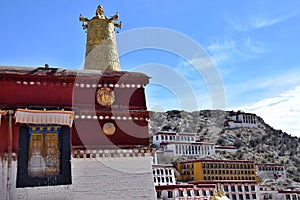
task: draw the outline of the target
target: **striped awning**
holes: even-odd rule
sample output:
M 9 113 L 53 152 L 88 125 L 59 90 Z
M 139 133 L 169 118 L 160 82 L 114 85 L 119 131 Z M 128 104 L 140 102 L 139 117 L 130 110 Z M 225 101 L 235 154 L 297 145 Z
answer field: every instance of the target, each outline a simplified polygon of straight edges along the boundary
M 63 125 L 67 125 L 71 128 L 73 121 L 73 111 L 55 110 L 35 110 L 21 109 L 17 109 L 15 113 L 15 115 L 16 123 L 37 124 L 52 124 Z
M 0 110 L 0 126 L 1 124 L 1 119 L 3 115 L 6 115 L 7 111 L 5 110 Z

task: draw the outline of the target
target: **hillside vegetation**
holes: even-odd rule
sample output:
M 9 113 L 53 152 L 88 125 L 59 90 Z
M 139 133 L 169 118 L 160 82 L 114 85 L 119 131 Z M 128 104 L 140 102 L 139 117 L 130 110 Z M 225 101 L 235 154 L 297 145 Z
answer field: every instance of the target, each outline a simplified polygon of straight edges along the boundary
M 172 110 L 173 111 L 161 112 L 151 112 L 150 131 L 150 135 L 152 135 L 156 132 L 161 131 L 169 131 L 182 132 L 197 133 L 198 137 L 203 136 L 208 137 L 210 141 L 218 145 L 234 145 L 239 149 L 235 154 L 223 153 L 217 155 L 217 158 L 226 159 L 231 159 L 252 160 L 258 163 L 272 163 L 283 164 L 286 168 L 288 177 L 295 181 L 300 182 L 300 138 L 294 137 L 286 133 L 281 130 L 277 130 L 265 123 L 263 119 L 258 116 L 258 128 L 248 128 L 224 129 L 224 123 L 227 112 L 219 110 L 206 110 L 191 112 Z

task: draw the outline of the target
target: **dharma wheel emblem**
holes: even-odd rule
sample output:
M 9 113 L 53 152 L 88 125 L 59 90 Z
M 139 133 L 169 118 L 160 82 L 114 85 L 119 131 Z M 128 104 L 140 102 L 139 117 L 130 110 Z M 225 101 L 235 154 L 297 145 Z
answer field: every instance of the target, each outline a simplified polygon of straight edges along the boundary
M 110 88 L 100 88 L 97 92 L 97 97 L 96 95 L 97 101 L 98 103 L 103 106 L 111 106 L 115 100 L 114 93 L 112 89 Z
M 114 124 L 110 122 L 108 122 L 103 125 L 103 130 L 106 135 L 113 135 L 115 133 L 116 129 Z

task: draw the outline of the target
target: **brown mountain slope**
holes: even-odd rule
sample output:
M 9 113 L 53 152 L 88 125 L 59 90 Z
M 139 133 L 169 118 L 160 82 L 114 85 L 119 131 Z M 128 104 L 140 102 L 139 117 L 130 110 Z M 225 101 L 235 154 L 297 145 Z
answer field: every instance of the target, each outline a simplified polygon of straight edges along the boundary
M 151 112 L 152 115 L 150 123 L 150 133 L 151 137 L 156 131 L 167 131 L 186 132 L 197 133 L 198 136 L 205 136 L 210 138 L 211 142 L 220 145 L 235 145 L 239 150 L 234 154 L 225 153 L 217 156 L 226 159 L 238 159 L 253 160 L 259 163 L 274 163 L 283 164 L 286 168 L 288 177 L 295 181 L 300 182 L 300 138 L 294 137 L 286 133 L 281 130 L 277 130 L 266 124 L 262 118 L 258 116 L 258 128 L 248 128 L 224 129 L 223 125 L 227 112 L 219 110 L 206 110 L 190 112 L 173 110 L 172 111 L 162 112 Z

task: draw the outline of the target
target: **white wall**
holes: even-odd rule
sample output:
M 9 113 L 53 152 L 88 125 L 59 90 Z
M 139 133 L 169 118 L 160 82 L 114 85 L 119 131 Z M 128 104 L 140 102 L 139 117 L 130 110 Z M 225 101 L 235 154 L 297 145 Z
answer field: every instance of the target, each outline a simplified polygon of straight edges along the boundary
M 207 144 L 199 145 L 194 144 L 190 144 L 186 143 L 188 144 L 170 144 L 166 145 L 166 150 L 171 150 L 173 153 L 169 156 L 175 157 L 179 155 L 191 156 L 204 155 L 215 155 L 215 150 L 214 145 Z M 176 150 L 177 147 L 177 152 Z
M 104 199 L 155 199 L 155 192 L 153 180 L 151 160 L 152 159 L 149 155 L 148 157 L 104 158 L 80 159 L 72 159 L 72 185 L 60 186 L 39 187 L 27 188 L 15 188 L 17 162 L 13 161 L 13 190 L 12 188 L 13 199 L 28 200 L 79 200 L 83 199 L 87 200 Z M 0 192 L 1 190 L 0 200 L 5 200 L 5 195 L 2 195 L 6 187 L 1 181 L 0 184 Z M 1 168 L 0 181 L 3 180 L 3 166 Z
M 174 169 L 170 167 L 159 167 L 153 166 L 152 165 L 153 169 L 154 185 L 175 185 L 176 183 L 176 181 L 174 173 Z
M 7 162 L 0 158 L 0 195 L 1 193 L 0 198 L 0 200 L 4 199 L 6 198 L 5 193 L 6 195 L 6 178 L 7 178 L 6 174 L 7 170 L 6 165 L 7 167 Z

